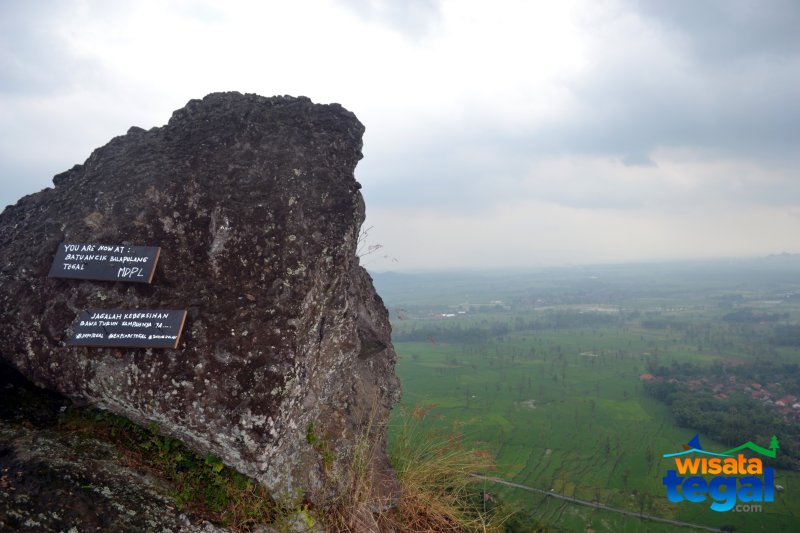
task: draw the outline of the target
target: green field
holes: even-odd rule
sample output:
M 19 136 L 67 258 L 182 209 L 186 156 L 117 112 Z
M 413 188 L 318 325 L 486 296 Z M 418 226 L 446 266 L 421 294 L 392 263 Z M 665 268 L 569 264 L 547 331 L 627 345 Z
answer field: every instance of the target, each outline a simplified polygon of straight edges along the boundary
M 800 531 L 800 472 L 776 471 L 776 482 L 786 488 L 759 512 L 713 512 L 706 503 L 669 503 L 661 480 L 672 461 L 661 456 L 678 450 L 695 434 L 691 428 L 678 428 L 667 406 L 645 394 L 641 377 L 652 363 L 692 362 L 708 365 L 715 361 L 743 362 L 767 357 L 775 361 L 800 362 L 799 349 L 769 345 L 769 329 L 757 324 L 747 328 L 724 323 L 720 318 L 741 306 L 781 312 L 783 322 L 795 322 L 800 315 L 797 299 L 776 299 L 774 291 L 787 292 L 788 283 L 738 281 L 735 276 L 703 290 L 703 281 L 687 276 L 673 280 L 660 278 L 658 296 L 647 290 L 646 276 L 640 275 L 635 286 L 629 282 L 606 283 L 589 290 L 578 288 L 568 278 L 519 292 L 518 300 L 506 286 L 503 306 L 474 308 L 458 315 L 456 309 L 464 309 L 462 281 L 449 303 L 445 286 L 426 307 L 424 296 L 409 290 L 412 308 L 399 298 L 391 305 L 405 411 L 420 405 L 435 405 L 427 420 L 432 431 L 459 431 L 468 445 L 494 452 L 498 468 L 491 475 L 516 483 L 614 507 L 712 527 L 732 526 L 737 531 Z M 566 531 L 673 531 L 677 527 L 587 507 L 508 487 L 486 486 L 486 490 L 532 513 L 540 523 Z M 731 447 L 701 435 L 704 448 L 718 452 Z M 529 304 L 534 293 L 544 294 L 540 308 Z M 404 410 L 394 409 L 392 425 L 399 426 Z M 557 301 L 560 293 L 568 303 Z

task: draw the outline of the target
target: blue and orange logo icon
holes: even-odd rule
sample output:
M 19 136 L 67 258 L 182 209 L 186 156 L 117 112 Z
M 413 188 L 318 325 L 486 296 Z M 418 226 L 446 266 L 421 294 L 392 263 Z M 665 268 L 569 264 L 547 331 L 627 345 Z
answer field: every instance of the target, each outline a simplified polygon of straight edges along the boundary
M 762 456 L 774 459 L 779 448 L 777 437 L 773 436 L 768 449 L 749 442 L 721 453 L 711 452 L 703 449 L 699 440 L 699 435 L 695 435 L 681 452 L 664 454 L 663 458 L 672 458 L 675 462 L 675 469 L 670 469 L 662 480 L 667 489 L 667 498 L 672 502 L 704 502 L 709 496 L 713 501 L 709 507 L 713 510 L 719 512 L 731 511 L 739 502 L 773 502 L 775 489 L 773 468 L 763 466 L 763 460 L 758 457 L 747 457 L 741 452 L 748 450 Z

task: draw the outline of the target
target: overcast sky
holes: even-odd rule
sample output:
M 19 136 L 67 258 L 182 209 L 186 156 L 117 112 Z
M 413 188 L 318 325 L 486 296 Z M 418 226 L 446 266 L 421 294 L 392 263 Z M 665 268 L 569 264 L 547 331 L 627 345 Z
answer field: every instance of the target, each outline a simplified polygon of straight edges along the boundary
M 319 103 L 340 102 L 366 125 L 364 157 L 356 172 L 366 198 L 370 242 L 384 247 L 364 260 L 374 270 L 479 268 L 749 256 L 800 251 L 800 7 L 797 0 L 529 1 L 337 0 L 298 2 L 192 1 L 0 1 L 0 205 L 6 205 L 50 185 L 52 176 L 84 161 L 92 150 L 134 125 L 146 128 L 165 124 L 174 110 L 213 91 L 304 95 Z

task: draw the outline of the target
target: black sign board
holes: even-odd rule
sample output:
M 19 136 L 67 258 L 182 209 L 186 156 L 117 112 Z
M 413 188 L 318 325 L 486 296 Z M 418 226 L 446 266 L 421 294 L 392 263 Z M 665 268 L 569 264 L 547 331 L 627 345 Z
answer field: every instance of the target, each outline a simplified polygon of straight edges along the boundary
M 187 314 L 186 310 L 135 310 L 90 310 L 82 312 L 74 324 L 72 337 L 68 340 L 68 344 L 80 346 L 115 347 L 177 348 Z
M 123 281 L 147 283 L 151 283 L 160 253 L 160 247 L 114 245 L 60 243 L 48 276 L 50 277 L 95 280 Z

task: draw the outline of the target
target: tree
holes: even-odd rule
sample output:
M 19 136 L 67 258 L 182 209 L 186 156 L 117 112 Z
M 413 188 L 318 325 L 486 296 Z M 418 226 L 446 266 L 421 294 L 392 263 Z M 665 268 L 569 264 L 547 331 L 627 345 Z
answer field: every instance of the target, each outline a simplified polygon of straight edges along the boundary
M 774 434 L 771 439 L 770 446 L 770 450 L 774 452 L 776 452 L 779 448 L 779 443 L 777 438 Z

